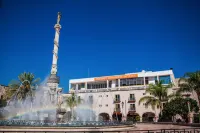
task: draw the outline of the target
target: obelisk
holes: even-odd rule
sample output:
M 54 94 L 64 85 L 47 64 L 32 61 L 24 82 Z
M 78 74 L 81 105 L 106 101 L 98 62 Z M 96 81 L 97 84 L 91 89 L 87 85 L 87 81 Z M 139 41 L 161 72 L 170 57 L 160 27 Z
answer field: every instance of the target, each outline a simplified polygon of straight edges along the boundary
M 51 70 L 51 74 L 47 82 L 47 84 L 49 88 L 50 100 L 52 103 L 56 103 L 57 99 L 57 91 L 60 79 L 59 78 L 57 75 L 57 64 L 58 56 L 59 42 L 59 38 L 61 26 L 60 24 L 61 14 L 62 13 L 58 12 L 57 22 L 54 27 L 55 29 L 54 47 L 53 52 L 53 58 Z

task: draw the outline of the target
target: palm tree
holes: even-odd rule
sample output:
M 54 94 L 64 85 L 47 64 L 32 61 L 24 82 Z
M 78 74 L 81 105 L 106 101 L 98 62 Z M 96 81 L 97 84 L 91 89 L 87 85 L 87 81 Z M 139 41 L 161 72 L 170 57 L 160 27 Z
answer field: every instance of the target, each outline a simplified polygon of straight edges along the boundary
M 12 101 L 12 98 L 15 98 L 20 101 L 24 102 L 27 97 L 30 97 L 32 102 L 34 95 L 34 90 L 37 85 L 38 84 L 40 79 L 38 77 L 36 80 L 34 74 L 28 72 L 28 73 L 25 72 L 23 73 L 18 76 L 18 80 L 13 80 L 9 85 L 10 89 L 9 94 L 9 96 L 12 95 L 11 99 Z
M 197 93 L 198 96 L 200 93 L 200 71 L 195 71 L 197 72 L 189 72 L 184 74 L 184 76 L 179 79 L 179 84 L 180 90 L 179 88 L 178 92 L 193 92 L 193 91 Z M 200 99 L 197 100 L 200 102 Z
M 71 96 L 70 96 L 66 98 L 66 102 L 70 109 L 72 114 L 72 121 L 74 116 L 73 115 L 74 111 L 74 107 L 79 106 L 77 105 L 81 104 L 81 103 L 83 100 L 79 97 L 76 95 L 74 94 L 76 93 L 72 93 Z
M 155 109 L 155 107 L 160 108 L 161 111 L 163 107 L 163 103 L 168 101 L 171 98 L 175 97 L 175 94 L 168 95 L 168 88 L 171 88 L 172 86 L 172 84 L 166 85 L 164 85 L 163 86 L 162 81 L 156 81 L 156 84 L 149 84 L 149 86 L 146 90 L 146 93 L 150 93 L 152 95 L 150 96 L 146 96 L 142 97 L 139 101 L 139 105 L 143 102 L 145 102 L 146 107 L 147 106 L 151 106 L 154 111 Z

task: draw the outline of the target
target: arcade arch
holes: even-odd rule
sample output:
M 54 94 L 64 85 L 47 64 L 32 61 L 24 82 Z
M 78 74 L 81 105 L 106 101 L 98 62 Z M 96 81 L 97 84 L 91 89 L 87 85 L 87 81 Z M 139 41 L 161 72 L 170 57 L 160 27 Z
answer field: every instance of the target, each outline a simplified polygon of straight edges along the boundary
M 145 112 L 142 116 L 142 121 L 145 122 L 153 122 L 155 117 L 155 114 L 151 112 Z
M 110 118 L 108 113 L 100 113 L 99 116 L 99 121 L 109 121 Z
M 129 112 L 127 115 L 127 121 L 140 121 L 140 115 L 139 114 L 134 112 L 135 113 Z

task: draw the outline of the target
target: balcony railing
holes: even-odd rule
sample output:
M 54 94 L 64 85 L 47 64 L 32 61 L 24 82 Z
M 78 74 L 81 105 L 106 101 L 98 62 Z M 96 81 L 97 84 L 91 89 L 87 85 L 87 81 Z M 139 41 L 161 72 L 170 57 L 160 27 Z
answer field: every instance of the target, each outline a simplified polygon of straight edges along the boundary
M 133 98 L 129 97 L 128 101 L 135 101 L 135 97 L 131 97 Z
M 130 111 L 134 111 L 137 110 L 133 107 L 130 107 L 129 110 Z
M 114 101 L 114 103 L 120 103 L 120 99 L 119 98 L 115 98 Z
M 114 108 L 114 111 L 117 112 L 121 112 L 121 109 L 119 108 Z
M 134 103 L 135 101 L 135 97 L 129 97 L 128 102 L 129 103 Z

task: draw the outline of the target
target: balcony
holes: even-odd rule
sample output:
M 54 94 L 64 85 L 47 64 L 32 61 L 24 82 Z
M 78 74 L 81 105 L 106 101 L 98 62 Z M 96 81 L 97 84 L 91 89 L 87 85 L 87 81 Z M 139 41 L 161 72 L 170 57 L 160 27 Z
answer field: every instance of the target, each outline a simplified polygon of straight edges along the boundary
M 116 97 L 113 102 L 116 103 L 120 103 L 121 102 L 119 98 L 116 99 Z
M 135 111 L 137 110 L 133 107 L 131 107 L 130 106 L 129 111 Z
M 114 112 L 121 112 L 121 109 L 119 108 L 114 108 Z
M 128 103 L 134 103 L 135 101 L 135 97 L 130 98 L 129 96 Z
M 135 107 L 130 107 L 128 110 L 128 114 L 134 114 L 136 111 Z

